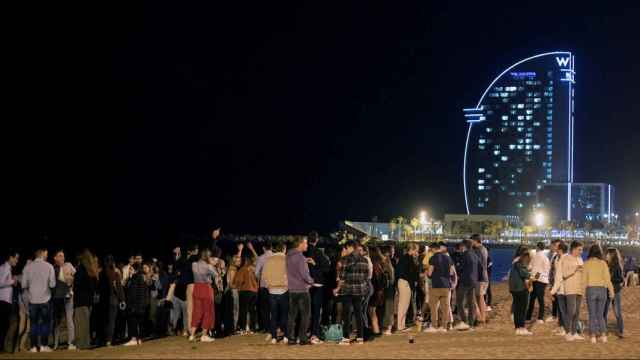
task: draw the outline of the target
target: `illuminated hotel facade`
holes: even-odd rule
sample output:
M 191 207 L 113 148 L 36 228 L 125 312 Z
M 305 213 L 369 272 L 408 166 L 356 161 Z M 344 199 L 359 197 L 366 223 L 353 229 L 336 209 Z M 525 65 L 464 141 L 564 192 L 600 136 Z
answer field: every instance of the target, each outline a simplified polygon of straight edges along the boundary
M 507 68 L 490 83 L 475 106 L 464 109 L 464 117 L 468 125 L 466 137 L 463 171 L 463 181 L 467 214 L 490 214 L 513 215 L 526 219 L 538 205 L 537 192 L 548 184 L 565 184 L 566 189 L 563 218 L 572 220 L 573 147 L 574 131 L 574 89 L 575 79 L 574 56 L 569 51 L 557 51 L 535 55 L 519 61 Z

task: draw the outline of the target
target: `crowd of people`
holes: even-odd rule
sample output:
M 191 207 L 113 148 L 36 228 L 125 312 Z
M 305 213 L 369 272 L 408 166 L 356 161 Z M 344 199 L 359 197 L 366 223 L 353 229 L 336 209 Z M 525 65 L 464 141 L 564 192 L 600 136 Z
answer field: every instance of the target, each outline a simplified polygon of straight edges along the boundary
M 590 341 L 595 344 L 599 340 L 604 343 L 608 342 L 607 333 L 607 320 L 609 310 L 612 306 L 616 321 L 616 334 L 620 339 L 624 338 L 624 326 L 621 301 L 621 292 L 625 284 L 624 263 L 618 249 L 610 248 L 605 252 L 599 244 L 594 244 L 589 247 L 586 261 L 583 261 L 584 243 L 575 240 L 568 245 L 563 240 L 553 240 L 547 252 L 544 243 L 538 243 L 534 251 L 524 247 L 517 248 L 509 277 L 509 287 L 513 300 L 512 312 L 517 335 L 534 335 L 525 326 L 526 320 L 531 321 L 537 300 L 538 304 L 537 323 L 553 322 L 557 321 L 558 327 L 554 334 L 562 336 L 568 341 L 585 340 L 579 318 L 583 297 L 587 304 Z M 545 320 L 545 296 L 547 289 L 552 296 L 552 315 Z
M 0 343 L 6 351 L 48 352 L 57 349 L 88 349 L 101 346 L 136 346 L 148 339 L 169 336 L 184 336 L 187 341 L 213 342 L 217 338 L 263 333 L 270 344 L 313 345 L 329 341 L 344 345 L 359 345 L 382 336 L 413 331 L 427 332 L 471 331 L 488 323 L 491 310 L 491 260 L 489 252 L 477 234 L 450 249 L 444 242 L 434 242 L 425 247 L 416 243 L 403 243 L 403 249 L 388 244 L 373 246 L 350 240 L 339 245 L 320 247 L 318 234 L 291 237 L 290 241 L 240 242 L 224 247 L 214 232 L 212 245 L 187 244 L 185 253 L 179 246 L 163 261 L 137 254 L 130 256 L 126 264 L 118 264 L 111 254 L 101 260 L 87 249 L 73 263 L 66 261 L 64 249 L 50 254 L 43 246 L 18 270 L 21 254 L 10 250 L 0 270 Z M 616 249 L 608 249 L 605 262 L 600 246 L 591 246 L 587 262 L 581 260 L 583 245 L 574 241 L 569 248 L 561 241 L 555 240 L 547 251 L 542 243 L 535 254 L 522 245 L 516 252 L 509 278 L 509 288 L 513 297 L 513 316 L 517 335 L 531 335 L 524 322 L 532 318 L 535 302 L 539 304 L 538 321 L 545 321 L 545 292 L 553 294 L 552 316 L 546 322 L 558 321 L 559 333 L 571 341 L 581 339 L 578 316 L 582 297 L 585 293 L 590 317 L 589 332 L 606 342 L 606 315 L 611 303 L 617 319 L 618 335 L 623 335 L 620 293 L 624 280 L 623 263 Z

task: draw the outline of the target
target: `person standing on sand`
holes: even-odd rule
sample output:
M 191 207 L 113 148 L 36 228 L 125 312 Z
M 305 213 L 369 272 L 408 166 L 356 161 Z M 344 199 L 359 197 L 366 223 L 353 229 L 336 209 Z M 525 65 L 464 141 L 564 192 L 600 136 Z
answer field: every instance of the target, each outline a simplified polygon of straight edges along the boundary
M 449 323 L 452 322 L 450 309 L 451 287 L 451 278 L 455 273 L 455 267 L 450 257 L 446 255 L 446 247 L 443 249 L 438 243 L 432 243 L 430 246 L 434 254 L 429 261 L 429 265 L 427 269 L 427 275 L 431 280 L 432 287 L 429 293 L 429 302 L 431 313 L 431 325 L 424 332 L 446 332 Z M 438 312 L 439 307 L 442 313 L 441 326 L 438 327 L 438 321 L 439 319 Z
M 35 255 L 35 260 L 26 266 L 23 271 L 22 283 L 22 287 L 28 295 L 29 303 L 28 308 L 30 320 L 31 332 L 31 347 L 30 352 L 50 352 L 52 351 L 48 344 L 50 329 L 51 316 L 49 303 L 51 298 L 51 289 L 55 287 L 56 282 L 55 275 L 55 271 L 52 265 L 47 262 L 48 252 L 45 248 L 40 248 Z
M 519 255 L 517 261 L 513 263 L 509 277 L 509 290 L 513 299 L 513 310 L 515 330 L 515 335 L 534 335 L 525 328 L 525 314 L 527 310 L 527 301 L 529 294 L 528 287 L 528 283 L 530 280 L 530 275 L 528 268 L 530 257 L 528 250 L 523 250 Z
M 488 251 L 484 246 L 479 234 L 473 234 L 471 238 L 473 250 L 478 257 L 480 265 L 480 269 L 479 269 L 477 286 L 475 290 L 476 302 L 478 310 L 479 321 L 484 324 L 486 323 L 486 307 L 485 298 L 489 284 L 488 265 L 489 256 Z
M 559 327 L 555 334 L 560 336 L 564 336 L 569 332 L 569 328 L 567 326 L 567 313 L 565 289 L 564 284 L 562 268 L 560 264 L 561 259 L 567 255 L 568 248 L 566 244 L 562 241 L 557 244 L 556 253 L 554 256 L 554 266 L 556 270 L 554 272 L 553 286 L 550 292 L 554 299 L 554 301 L 557 305 L 557 317 L 559 321 Z
M 568 330 L 566 336 L 566 341 L 585 340 L 581 335 L 577 334 L 577 330 L 580 308 L 584 291 L 582 275 L 583 269 L 583 262 L 581 256 L 584 247 L 582 243 L 578 241 L 573 241 L 570 246 L 570 251 L 568 256 L 562 257 L 559 264 L 562 272 L 567 305 L 567 316 L 566 318 Z
M 537 299 L 539 307 L 537 324 L 544 324 L 545 300 L 545 293 L 549 280 L 550 263 L 548 257 L 544 254 L 545 245 L 542 241 L 536 244 L 537 251 L 531 260 L 531 273 L 534 277 L 533 286 L 533 290 L 530 294 L 528 309 L 526 319 L 529 322 L 532 318 L 533 312 L 535 305 Z
M 406 315 L 411 302 L 412 292 L 418 279 L 418 274 L 419 270 L 415 260 L 418 255 L 418 246 L 411 242 L 407 247 L 406 253 L 400 257 L 396 270 L 398 301 L 397 331 L 407 331 L 406 324 Z
M 604 318 L 605 304 L 607 300 L 614 297 L 614 291 L 610 276 L 608 264 L 604 260 L 602 250 L 599 244 L 595 244 L 590 247 L 588 258 L 584 265 L 583 277 L 582 282 L 585 288 L 587 304 L 589 315 L 589 326 L 591 339 L 591 343 L 597 343 L 597 338 L 601 340 L 603 343 L 607 343 L 606 328 L 606 323 Z
M 261 281 L 268 290 L 269 294 L 270 318 L 270 343 L 275 345 L 278 341 L 278 328 L 284 333 L 284 337 L 282 341 L 286 343 L 289 337 L 287 330 L 287 321 L 289 301 L 286 261 L 286 253 L 284 245 L 280 242 L 273 245 L 273 254 L 267 259 L 261 272 Z
M 288 345 L 296 345 L 296 338 L 295 329 L 296 319 L 300 314 L 300 320 L 297 337 L 300 345 L 310 345 L 311 343 L 307 336 L 307 330 L 309 327 L 311 311 L 311 307 L 309 289 L 314 283 L 313 279 L 310 275 L 307 260 L 303 254 L 308 248 L 307 237 L 297 237 L 294 242 L 294 248 L 289 251 L 287 255 L 287 274 L 289 294 L 289 305 L 288 324 L 287 328 L 289 334 Z
M 604 317 L 606 326 L 608 315 L 608 310 L 610 306 L 614 306 L 614 312 L 616 319 L 617 336 L 621 339 L 623 339 L 624 326 L 621 308 L 621 293 L 624 282 L 623 272 L 622 263 L 623 265 L 622 257 L 619 250 L 614 248 L 609 248 L 607 251 L 607 261 L 609 268 L 611 279 L 615 293 L 613 298 L 609 298 L 606 303 Z
M 475 321 L 476 299 L 475 292 L 478 287 L 479 273 L 481 270 L 480 260 L 474 251 L 472 251 L 472 244 L 470 240 L 464 240 L 462 250 L 462 263 L 459 281 L 459 286 L 456 293 L 458 315 L 461 321 L 453 328 L 456 330 L 468 330 L 475 325 Z M 467 310 L 465 313 L 465 303 Z

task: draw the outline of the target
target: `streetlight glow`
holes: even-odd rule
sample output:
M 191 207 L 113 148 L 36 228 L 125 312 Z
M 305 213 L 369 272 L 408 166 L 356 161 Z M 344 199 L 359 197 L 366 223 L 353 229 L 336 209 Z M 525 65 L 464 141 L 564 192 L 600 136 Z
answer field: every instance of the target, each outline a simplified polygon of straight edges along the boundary
M 534 216 L 534 222 L 537 227 L 541 227 L 544 225 L 545 219 L 544 214 L 540 212 L 536 212 Z
M 420 212 L 420 218 L 419 220 L 422 225 L 425 225 L 427 222 L 427 212 L 423 210 L 423 211 Z

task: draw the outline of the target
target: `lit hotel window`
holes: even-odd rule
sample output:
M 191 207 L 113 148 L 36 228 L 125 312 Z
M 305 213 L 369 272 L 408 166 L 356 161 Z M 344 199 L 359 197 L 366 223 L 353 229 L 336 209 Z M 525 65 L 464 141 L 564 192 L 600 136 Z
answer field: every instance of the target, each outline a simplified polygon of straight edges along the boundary
M 508 157 L 506 156 L 502 156 L 501 159 L 503 161 L 508 161 Z
M 483 168 L 479 168 L 478 171 L 480 173 L 484 173 L 485 171 L 485 169 Z

